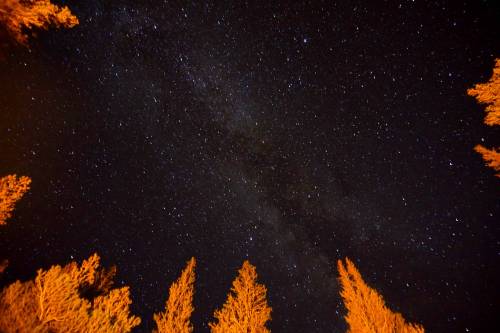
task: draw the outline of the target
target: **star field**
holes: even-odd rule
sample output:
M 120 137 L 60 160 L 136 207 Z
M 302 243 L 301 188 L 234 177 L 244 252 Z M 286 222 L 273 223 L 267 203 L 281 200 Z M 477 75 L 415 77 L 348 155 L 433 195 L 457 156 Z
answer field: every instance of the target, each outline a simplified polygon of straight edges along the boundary
M 131 285 L 134 312 L 143 318 L 138 332 L 152 331 L 152 313 L 162 309 L 170 285 L 191 255 L 197 258 L 194 331 L 207 332 L 213 311 L 223 303 L 237 269 L 246 258 L 256 266 L 260 281 L 267 286 L 274 332 L 345 332 L 335 261 L 348 255 L 356 264 L 369 284 L 381 292 L 390 306 L 411 321 L 422 323 L 428 332 L 480 332 L 498 325 L 499 188 L 497 180 L 472 149 L 477 142 L 498 142 L 498 132 L 482 124 L 483 108 L 466 95 L 467 88 L 490 77 L 494 58 L 499 56 L 499 7 L 492 2 L 409 1 L 278 3 L 235 2 L 223 4 L 192 2 L 130 1 L 108 2 L 95 0 L 86 2 L 66 1 L 80 20 L 80 26 L 67 30 L 41 32 L 28 49 L 12 49 L 0 65 L 0 172 L 28 175 L 34 180 L 29 194 L 20 202 L 11 223 L 0 232 L 0 257 L 12 261 L 1 283 L 31 278 L 37 268 L 84 258 L 97 251 L 105 263 L 118 265 L 118 284 Z

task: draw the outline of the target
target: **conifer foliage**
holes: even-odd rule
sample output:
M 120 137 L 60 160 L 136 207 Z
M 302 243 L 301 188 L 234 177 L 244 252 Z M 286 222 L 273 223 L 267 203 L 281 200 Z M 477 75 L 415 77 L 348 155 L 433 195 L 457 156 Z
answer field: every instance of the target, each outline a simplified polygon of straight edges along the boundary
M 488 82 L 476 84 L 473 88 L 468 89 L 467 93 L 471 96 L 475 97 L 478 103 L 487 105 L 485 109 L 486 115 L 484 121 L 485 124 L 491 126 L 500 125 L 500 58 L 495 60 L 495 64 L 494 66 L 492 75 Z
M 0 225 L 4 225 L 8 219 L 12 216 L 12 212 L 14 209 L 16 202 L 21 199 L 24 194 L 29 190 L 31 182 L 31 178 L 24 176 L 18 178 L 15 174 L 13 175 L 8 175 L 0 179 Z
M 115 333 L 128 332 L 140 323 L 140 318 L 129 314 L 129 307 L 131 303 L 128 286 L 111 290 L 115 271 L 114 267 L 108 270 L 100 267 L 100 257 L 95 254 L 78 266 L 75 261 L 63 267 L 56 265 L 47 270 L 39 270 L 34 281 L 22 282 L 18 281 L 4 288 L 0 295 L 0 332 L 10 333 L 53 332 L 110 332 Z
M 350 260 L 346 257 L 345 264 L 340 260 L 338 261 L 339 279 L 341 286 L 341 295 L 348 312 L 345 318 L 349 327 L 348 333 L 423 333 L 424 329 L 421 325 L 409 323 L 407 323 L 401 314 L 393 312 L 387 308 L 381 295 L 367 285 L 359 272 Z
M 475 86 L 467 91 L 468 95 L 475 97 L 478 103 L 486 105 L 485 111 L 486 113 L 484 123 L 489 126 L 496 126 L 500 125 L 500 59 L 496 59 L 495 65 L 493 69 L 493 73 L 489 81 L 485 83 L 476 84 Z M 493 169 L 497 172 L 496 176 L 500 178 L 500 148 L 495 148 L 489 149 L 481 145 L 476 145 L 474 149 L 481 155 L 487 166 Z
M 500 148 L 493 148 L 489 149 L 481 145 L 476 145 L 474 148 L 475 151 L 482 155 L 483 160 L 487 166 L 493 169 L 497 172 L 495 176 L 500 178 Z
M 60 7 L 51 3 L 50 0 L 2 0 L 0 3 L 0 24 L 10 37 L 20 44 L 27 45 L 28 36 L 27 32 L 35 28 L 47 30 L 51 26 L 69 28 L 73 27 L 79 23 L 78 18 L 72 14 L 68 7 Z
M 187 264 L 180 277 L 171 286 L 169 290 L 169 296 L 165 307 L 165 311 L 154 315 L 154 319 L 157 325 L 156 333 L 191 333 L 193 329 L 190 319 L 192 313 L 194 309 L 192 304 L 194 292 L 195 271 L 195 258 L 192 258 Z
M 265 286 L 256 282 L 257 278 L 256 268 L 247 261 L 245 261 L 242 267 L 239 271 L 239 275 L 234 281 L 226 302 L 221 310 L 216 310 L 214 315 L 218 322 L 209 324 L 212 333 L 266 333 L 270 332 L 265 325 L 271 318 L 271 308 L 267 305 L 266 294 L 267 291 Z

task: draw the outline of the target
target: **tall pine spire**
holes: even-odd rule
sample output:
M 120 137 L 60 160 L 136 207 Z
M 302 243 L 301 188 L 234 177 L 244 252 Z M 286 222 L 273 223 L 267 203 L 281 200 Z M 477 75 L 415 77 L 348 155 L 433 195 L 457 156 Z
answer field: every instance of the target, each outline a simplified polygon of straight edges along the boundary
M 180 277 L 171 286 L 169 292 L 169 296 L 165 306 L 165 311 L 154 315 L 154 319 L 157 325 L 157 333 L 191 333 L 193 329 L 190 319 L 192 313 L 194 309 L 192 304 L 193 300 L 194 290 L 195 272 L 194 272 L 196 263 L 195 258 L 191 258 L 188 262 Z
M 239 271 L 238 277 L 233 281 L 233 285 L 229 294 L 227 300 L 222 309 L 216 310 L 214 315 L 218 322 L 209 324 L 212 333 L 266 333 L 270 332 L 265 325 L 271 318 L 271 308 L 268 306 L 266 298 L 266 287 L 256 282 L 257 278 L 256 268 L 247 261 L 245 261 L 242 267 Z

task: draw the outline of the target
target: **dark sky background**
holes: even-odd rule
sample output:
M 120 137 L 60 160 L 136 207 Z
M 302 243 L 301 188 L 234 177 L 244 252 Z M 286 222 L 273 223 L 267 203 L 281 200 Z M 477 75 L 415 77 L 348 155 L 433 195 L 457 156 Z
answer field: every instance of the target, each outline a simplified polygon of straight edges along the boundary
M 198 260 L 194 316 L 195 331 L 206 332 L 214 309 L 221 307 L 242 260 L 250 259 L 267 288 L 273 319 L 269 327 L 275 332 L 342 332 L 346 330 L 336 275 L 336 260 L 347 256 L 353 260 L 369 284 L 383 294 L 389 306 L 410 320 L 422 323 L 428 332 L 480 332 L 499 325 L 499 182 L 473 150 L 474 144 L 499 145 L 498 129 L 483 126 L 484 109 L 465 93 L 467 88 L 490 77 L 495 57 L 500 56 L 500 6 L 493 1 L 318 1 L 310 3 L 230 2 L 225 4 L 159 1 L 67 1 L 81 23 L 71 30 L 42 32 L 31 43 L 31 49 L 10 48 L 0 65 L 0 174 L 18 173 L 34 179 L 30 193 L 22 200 L 9 224 L 0 230 L 0 258 L 9 257 L 11 264 L 1 283 L 33 278 L 37 268 L 85 258 L 97 250 L 105 265 L 118 264 L 117 285 L 131 285 L 134 312 L 144 320 L 137 332 L 151 331 L 153 312 L 163 309 L 169 286 L 192 255 Z

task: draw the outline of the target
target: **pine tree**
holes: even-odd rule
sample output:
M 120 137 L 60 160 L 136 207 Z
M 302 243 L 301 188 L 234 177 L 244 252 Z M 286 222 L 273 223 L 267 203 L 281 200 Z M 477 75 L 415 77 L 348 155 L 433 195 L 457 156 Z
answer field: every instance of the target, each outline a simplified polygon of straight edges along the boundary
M 487 166 L 493 169 L 497 172 L 496 177 L 500 177 L 500 148 L 496 148 L 488 149 L 481 145 L 475 145 L 474 150 L 482 155 L 483 160 Z
M 342 288 L 341 295 L 348 312 L 345 318 L 349 326 L 348 333 L 424 333 L 424 328 L 420 325 L 406 322 L 400 313 L 395 313 L 386 307 L 385 303 L 381 295 L 375 290 L 369 287 L 363 280 L 361 275 L 352 262 L 347 257 L 345 267 L 341 260 L 338 261 L 339 279 Z
M 165 311 L 154 315 L 154 319 L 157 325 L 156 333 L 191 333 L 193 329 L 190 319 L 192 313 L 194 309 L 192 304 L 193 300 L 194 290 L 195 272 L 194 272 L 196 263 L 195 258 L 191 258 L 187 264 L 180 277 L 170 286 L 168 299 L 165 306 Z
M 24 194 L 29 190 L 31 182 L 31 178 L 24 176 L 18 178 L 14 173 L 14 175 L 10 175 L 0 178 L 0 225 L 6 225 L 6 220 L 10 218 L 16 202 L 21 199 Z
M 130 295 L 128 287 L 110 290 L 115 269 L 106 270 L 100 267 L 100 257 L 95 254 L 85 261 L 80 266 L 73 262 L 63 267 L 56 265 L 47 270 L 39 270 L 34 281 L 22 282 L 18 281 L 4 288 L 0 295 L 0 332 L 10 333 L 53 332 L 110 332 L 117 333 L 128 332 L 140 323 L 140 318 L 129 315 Z
M 485 112 L 486 112 L 486 116 L 484 120 L 484 124 L 491 126 L 500 125 L 500 58 L 495 60 L 495 64 L 494 66 L 492 75 L 488 82 L 476 84 L 474 87 L 467 90 L 468 95 L 475 97 L 478 103 L 486 105 Z
M 497 59 L 494 67 L 492 76 L 488 82 L 474 85 L 474 88 L 468 89 L 467 93 L 471 96 L 475 97 L 477 102 L 481 104 L 486 104 L 485 113 L 486 111 L 486 116 L 484 120 L 484 123 L 489 126 L 496 126 L 500 125 L 500 59 Z M 496 176 L 500 178 L 500 148 L 496 148 L 489 149 L 481 145 L 476 145 L 474 149 L 481 155 L 486 164 L 497 172 Z
M 68 7 L 60 7 L 51 3 L 50 0 L 2 0 L 0 3 L 0 23 L 5 31 L 16 41 L 21 44 L 27 45 L 28 35 L 26 31 L 35 28 L 47 30 L 50 26 L 70 28 L 73 27 L 79 23 L 78 18 L 72 14 Z
M 266 287 L 256 282 L 257 278 L 256 268 L 247 261 L 245 261 L 242 267 L 239 271 L 239 275 L 234 281 L 226 302 L 221 310 L 216 310 L 214 315 L 218 322 L 209 324 L 212 333 L 268 333 L 270 332 L 265 325 L 271 318 L 271 309 L 268 305 L 266 299 Z

